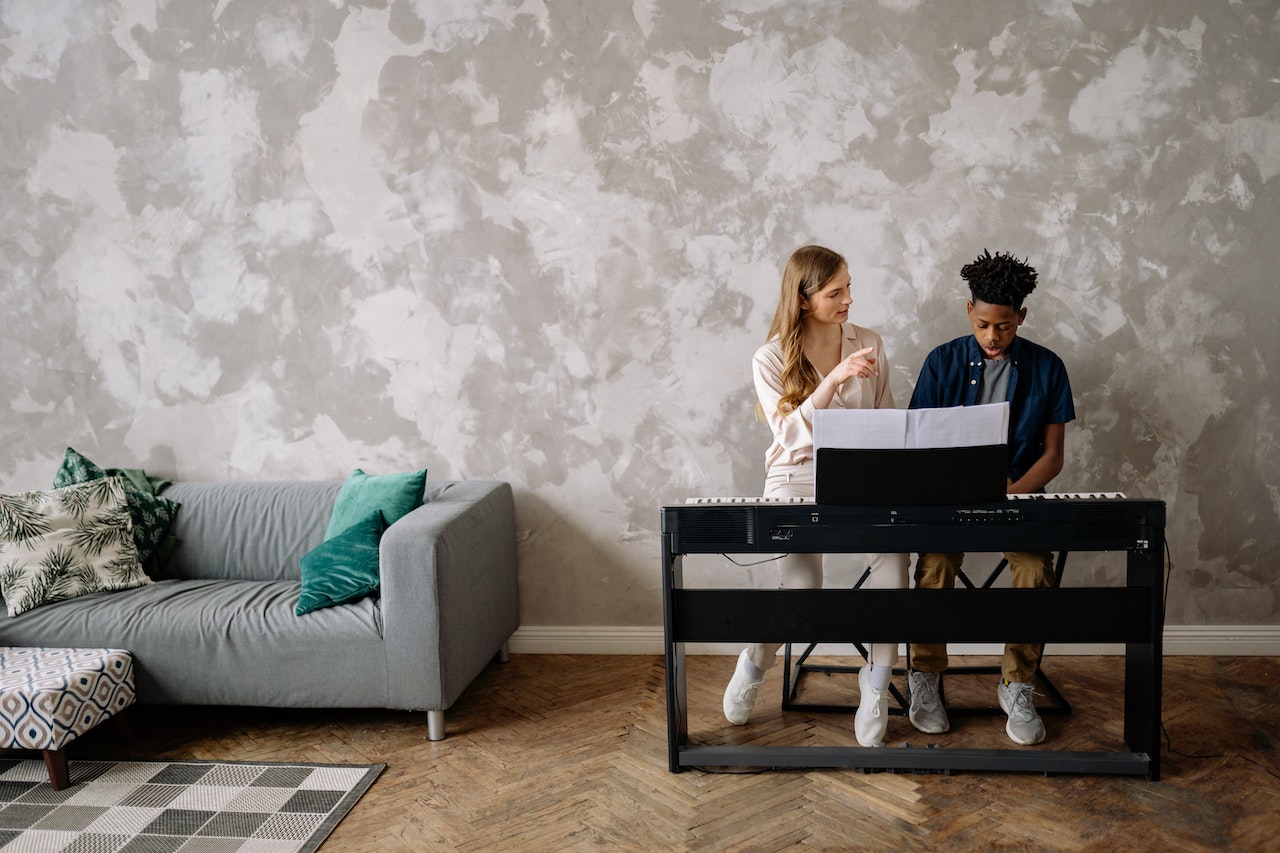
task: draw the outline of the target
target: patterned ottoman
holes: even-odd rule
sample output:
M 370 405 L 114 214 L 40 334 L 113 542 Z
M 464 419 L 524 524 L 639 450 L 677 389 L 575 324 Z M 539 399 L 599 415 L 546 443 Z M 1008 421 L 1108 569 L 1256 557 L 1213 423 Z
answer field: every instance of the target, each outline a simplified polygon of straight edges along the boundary
M 0 748 L 42 750 L 53 790 L 60 790 L 69 784 L 65 746 L 95 726 L 131 705 L 135 698 L 132 655 L 126 650 L 102 649 L 0 647 Z

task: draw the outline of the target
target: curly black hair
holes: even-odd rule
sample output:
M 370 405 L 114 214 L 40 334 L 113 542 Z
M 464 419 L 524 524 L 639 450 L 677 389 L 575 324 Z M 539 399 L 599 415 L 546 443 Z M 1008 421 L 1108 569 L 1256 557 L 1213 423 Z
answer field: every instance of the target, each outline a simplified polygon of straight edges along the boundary
M 984 248 L 984 254 L 961 269 L 961 276 L 969 285 L 973 300 L 995 305 L 1007 305 L 1019 310 L 1026 296 L 1036 288 L 1037 270 L 1008 253 L 998 253 L 994 256 Z

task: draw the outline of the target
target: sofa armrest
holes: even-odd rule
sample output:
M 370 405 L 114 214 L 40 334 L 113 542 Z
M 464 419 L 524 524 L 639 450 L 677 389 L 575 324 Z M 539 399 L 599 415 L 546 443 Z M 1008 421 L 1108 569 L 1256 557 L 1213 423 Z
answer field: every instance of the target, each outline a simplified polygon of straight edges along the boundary
M 394 523 L 382 537 L 380 551 L 382 629 L 387 651 L 388 707 L 418 710 L 445 710 L 503 646 L 519 625 L 514 506 L 512 488 L 504 481 L 463 481 L 450 484 L 438 495 Z

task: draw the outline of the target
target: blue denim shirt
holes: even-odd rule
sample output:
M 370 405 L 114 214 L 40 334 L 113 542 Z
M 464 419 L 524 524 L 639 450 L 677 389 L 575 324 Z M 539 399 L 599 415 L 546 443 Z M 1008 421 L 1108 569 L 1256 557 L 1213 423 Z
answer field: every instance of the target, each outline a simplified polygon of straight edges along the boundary
M 1013 361 L 1007 398 L 1010 403 L 1009 480 L 1016 480 L 1026 473 L 1043 453 L 1043 433 L 1045 425 L 1068 422 L 1076 418 L 1067 371 L 1061 359 L 1049 349 L 1019 337 L 1015 337 L 1006 356 Z M 913 408 L 934 408 L 973 405 L 977 403 L 984 365 L 982 351 L 974 336 L 970 334 L 938 346 L 930 353 L 921 369 L 909 406 Z

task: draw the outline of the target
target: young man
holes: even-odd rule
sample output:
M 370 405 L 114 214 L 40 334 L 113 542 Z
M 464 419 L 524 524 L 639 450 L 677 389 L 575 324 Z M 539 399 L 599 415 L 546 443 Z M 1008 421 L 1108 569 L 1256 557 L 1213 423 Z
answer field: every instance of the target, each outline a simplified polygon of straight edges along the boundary
M 984 254 L 960 270 L 972 293 L 967 309 L 973 332 L 935 348 L 925 360 L 910 402 L 910 408 L 948 407 L 1009 401 L 1010 405 L 1008 493 L 1040 492 L 1063 468 L 1065 424 L 1076 417 L 1064 362 L 1049 349 L 1016 336 L 1028 313 L 1022 302 L 1036 286 L 1037 271 L 1009 254 Z M 1032 703 L 1032 682 L 1042 652 L 1041 644 L 1013 643 L 1005 645 L 997 697 L 1008 718 L 1006 733 L 1018 744 L 1033 745 L 1045 739 L 1045 728 Z M 950 729 L 946 711 L 939 699 L 938 680 L 948 663 L 944 644 L 910 646 L 910 722 L 923 733 L 941 733 Z M 1006 552 L 1014 588 L 1040 588 L 1053 586 L 1052 552 Z M 952 588 L 963 553 L 921 553 L 914 572 L 916 589 Z

